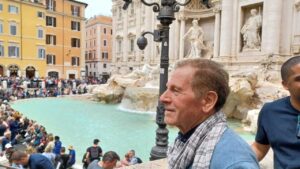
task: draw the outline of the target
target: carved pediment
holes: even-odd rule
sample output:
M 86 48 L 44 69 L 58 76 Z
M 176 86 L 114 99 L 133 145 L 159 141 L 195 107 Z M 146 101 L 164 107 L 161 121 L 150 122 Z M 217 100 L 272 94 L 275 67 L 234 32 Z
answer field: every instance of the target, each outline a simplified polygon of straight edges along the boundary
M 207 9 L 207 7 L 202 3 L 200 2 L 202 1 L 197 0 L 193 0 L 184 8 L 187 9 L 192 10 L 196 10 Z
M 135 33 L 129 32 L 127 36 L 127 37 L 131 38 L 129 37 L 135 37 L 137 35 L 133 34 Z
M 117 34 L 116 39 L 122 39 L 124 38 L 120 35 L 118 35 Z

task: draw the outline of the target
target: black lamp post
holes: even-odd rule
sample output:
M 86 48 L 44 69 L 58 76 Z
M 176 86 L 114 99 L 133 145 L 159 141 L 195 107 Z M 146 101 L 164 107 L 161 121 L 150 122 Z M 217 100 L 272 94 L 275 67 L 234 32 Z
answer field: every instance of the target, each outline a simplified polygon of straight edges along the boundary
M 144 1 L 146 0 L 141 0 L 142 3 L 147 6 L 153 6 L 153 11 L 159 13 L 157 17 L 161 24 L 161 26 L 158 30 L 154 30 L 154 32 L 146 32 L 142 33 L 141 37 L 138 38 L 137 43 L 138 47 L 142 50 L 146 47 L 147 43 L 147 39 L 143 36 L 147 34 L 153 34 L 155 42 L 161 42 L 161 49 L 160 70 L 160 78 L 159 97 L 166 89 L 166 84 L 168 80 L 169 55 L 169 32 L 170 26 L 175 18 L 174 13 L 180 11 L 180 6 L 184 6 L 190 3 L 192 0 L 187 0 L 183 3 L 180 3 L 175 0 L 160 0 L 161 4 L 155 3 L 148 3 Z M 158 101 L 156 120 L 158 127 L 156 131 L 156 145 L 152 149 L 150 155 L 151 155 L 150 160 L 154 160 L 164 158 L 166 157 L 168 146 L 168 130 L 164 121 L 164 107 L 162 103 Z M 125 11 L 133 0 L 122 0 L 126 3 L 122 6 Z M 209 8 L 209 0 L 199 0 Z

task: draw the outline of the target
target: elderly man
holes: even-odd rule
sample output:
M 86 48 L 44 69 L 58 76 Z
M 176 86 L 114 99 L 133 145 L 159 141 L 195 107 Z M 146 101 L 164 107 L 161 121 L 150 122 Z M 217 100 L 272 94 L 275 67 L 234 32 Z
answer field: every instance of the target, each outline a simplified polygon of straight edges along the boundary
M 267 153 L 271 147 L 274 153 L 274 169 L 300 169 L 300 162 L 299 158 L 300 154 L 300 56 L 296 56 L 291 58 L 284 63 L 281 68 L 281 73 L 282 83 L 285 89 L 289 90 L 290 96 L 279 99 L 274 101 L 270 103 L 266 103 L 261 110 L 259 115 L 258 122 L 258 130 L 256 136 L 255 141 L 252 145 L 253 149 L 256 153 L 258 160 L 262 160 Z
M 174 143 L 169 149 L 168 154 L 168 162 L 169 168 L 174 169 L 232 169 L 236 168 L 243 169 L 258 169 L 259 167 L 256 158 L 249 145 L 235 133 L 227 127 L 226 120 L 224 113 L 220 111 L 225 102 L 230 90 L 228 84 L 228 75 L 226 71 L 222 69 L 220 65 L 213 61 L 202 59 L 187 59 L 177 63 L 173 73 L 167 84 L 167 90 L 161 95 L 160 100 L 165 105 L 165 122 L 170 125 L 176 126 L 180 130 L 179 134 Z

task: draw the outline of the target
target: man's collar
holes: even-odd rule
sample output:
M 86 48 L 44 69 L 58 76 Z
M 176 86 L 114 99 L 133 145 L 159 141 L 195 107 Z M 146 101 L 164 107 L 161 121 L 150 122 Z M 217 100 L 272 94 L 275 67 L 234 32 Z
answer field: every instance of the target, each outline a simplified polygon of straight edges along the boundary
M 186 133 L 184 134 L 180 132 L 178 132 L 177 140 L 178 138 L 181 142 L 186 143 L 187 141 L 195 131 L 196 129 L 199 125 L 197 125 L 197 126 L 193 128 Z

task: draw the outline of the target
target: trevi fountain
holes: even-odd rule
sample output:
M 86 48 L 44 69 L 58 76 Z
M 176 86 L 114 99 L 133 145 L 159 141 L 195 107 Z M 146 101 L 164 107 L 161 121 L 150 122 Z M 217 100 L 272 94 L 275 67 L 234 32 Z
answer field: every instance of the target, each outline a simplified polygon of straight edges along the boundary
M 300 54 L 300 0 L 210 0 L 211 8 L 207 8 L 201 5 L 198 0 L 193 0 L 187 7 L 182 7 L 176 15 L 176 19 L 171 27 L 170 34 L 170 64 L 169 71 L 171 72 L 177 60 L 197 57 L 211 59 L 220 63 L 230 72 L 230 82 L 231 92 L 223 109 L 227 117 L 241 120 L 245 130 L 255 133 L 258 115 L 263 104 L 288 95 L 287 91 L 283 89 L 279 72 L 281 64 L 289 58 Z M 126 45 L 120 50 L 117 44 L 113 49 L 114 56 L 112 65 L 113 73 L 107 84 L 89 86 L 89 93 L 93 94 L 93 100 L 105 103 L 120 103 L 123 108 L 145 112 L 150 111 L 155 113 L 158 100 L 159 72 L 159 63 L 160 44 L 150 42 L 144 52 L 138 51 L 131 56 L 131 53 L 127 53 Z M 139 0 L 133 0 L 137 13 L 145 12 L 140 17 L 145 17 L 147 22 L 152 22 L 153 26 L 146 25 L 137 20 L 134 27 L 130 27 L 131 21 L 128 13 L 123 14 L 128 21 L 127 25 L 118 18 L 119 9 L 123 4 L 123 0 L 113 0 L 113 15 L 115 31 L 114 37 L 116 41 L 121 39 L 122 43 L 133 35 L 137 36 L 146 29 L 153 30 L 156 26 L 155 15 L 148 11 L 147 7 L 141 7 Z M 266 161 L 261 168 L 269 168 L 271 163 Z M 133 67 L 133 71 L 128 71 L 128 66 Z M 137 16 L 136 20 L 142 19 Z M 147 21 L 148 17 L 153 18 Z

